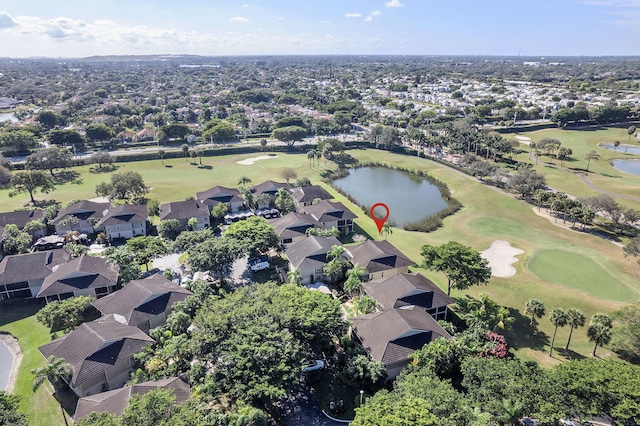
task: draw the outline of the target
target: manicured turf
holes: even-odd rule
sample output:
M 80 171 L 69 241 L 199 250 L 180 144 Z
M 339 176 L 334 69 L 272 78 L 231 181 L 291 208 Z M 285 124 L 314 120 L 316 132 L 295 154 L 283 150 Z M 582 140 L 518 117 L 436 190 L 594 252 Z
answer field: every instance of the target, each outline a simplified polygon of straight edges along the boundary
M 596 260 L 574 253 L 561 250 L 539 250 L 531 258 L 527 266 L 532 272 L 544 280 L 573 288 L 603 299 L 618 301 L 626 301 L 636 299 L 637 294 L 621 282 L 617 280 L 604 269 Z
M 29 304 L 21 306 L 0 306 L 0 330 L 8 332 L 17 337 L 23 353 L 23 357 L 13 393 L 21 397 L 20 408 L 21 412 L 26 413 L 29 425 L 42 425 L 61 426 L 72 423 L 68 415 L 66 423 L 59 405 L 52 395 L 53 389 L 47 381 L 34 393 L 32 389 L 34 377 L 30 370 L 46 365 L 46 361 L 38 351 L 37 348 L 47 343 L 51 340 L 48 328 L 39 323 L 35 318 L 39 305 Z

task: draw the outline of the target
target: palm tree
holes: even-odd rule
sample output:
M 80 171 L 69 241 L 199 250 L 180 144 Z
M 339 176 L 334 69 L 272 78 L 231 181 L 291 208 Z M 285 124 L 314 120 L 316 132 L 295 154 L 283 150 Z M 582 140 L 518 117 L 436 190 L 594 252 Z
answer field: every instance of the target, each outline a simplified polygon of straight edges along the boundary
M 344 284 L 344 291 L 350 295 L 354 295 L 360 292 L 364 275 L 364 269 L 359 267 L 360 266 L 356 263 L 353 267 L 346 272 L 347 278 Z
M 302 279 L 301 273 L 300 271 L 296 269 L 297 270 L 292 270 L 287 273 L 288 281 L 291 284 L 297 285 L 301 285 L 303 280 Z
M 597 346 L 607 344 L 611 339 L 611 327 L 605 323 L 597 322 L 594 323 L 588 328 L 587 333 L 588 336 L 591 341 L 595 342 L 594 348 L 592 354 L 593 357 L 596 357 Z
M 570 325 L 570 332 L 568 340 L 565 349 L 568 351 L 569 347 L 573 329 L 584 326 L 586 319 L 583 313 L 576 309 L 567 309 L 568 324 Z
M 567 314 L 564 310 L 560 308 L 555 308 L 551 313 L 549 318 L 551 323 L 555 326 L 554 333 L 552 339 L 549 356 L 552 356 L 553 347 L 558 327 L 563 327 L 567 324 L 568 318 Z
M 542 318 L 545 314 L 545 308 L 544 303 L 537 299 L 530 299 L 525 303 L 525 307 L 524 314 L 530 316 L 530 326 L 535 327 L 537 323 L 537 319 Z
M 523 413 L 524 405 L 521 401 L 514 401 L 510 399 L 504 398 L 501 402 L 499 406 L 500 415 L 496 418 L 502 423 L 508 425 L 517 425 L 519 419 Z
M 614 144 L 614 152 L 616 152 L 617 148 L 620 144 L 620 141 L 615 141 Z
M 509 309 L 501 305 L 495 314 L 494 319 L 495 324 L 491 330 L 495 332 L 498 328 L 508 330 L 512 329 L 512 325 L 515 321 L 515 317 L 511 316 L 511 313 Z
M 393 226 L 388 222 L 390 221 L 386 221 L 383 226 L 382 229 L 382 233 L 385 237 L 386 240 L 388 236 L 393 234 Z
M 55 390 L 59 388 L 63 379 L 71 374 L 71 366 L 63 359 L 50 356 L 47 363 L 44 367 L 38 368 L 31 371 L 35 376 L 32 389 L 35 393 L 41 385 L 47 380 L 52 384 Z
M 189 146 L 186 144 L 182 144 L 181 147 L 182 153 L 183 151 L 185 158 L 185 160 L 186 162 L 189 154 Z
M 240 186 L 244 187 L 248 184 L 252 182 L 252 180 L 248 177 L 245 175 L 244 175 L 239 178 L 237 183 L 239 187 Z
M 261 139 L 260 144 L 262 152 L 263 151 L 264 151 L 267 145 L 267 140 L 265 139 Z
M 590 161 L 593 160 L 597 160 L 600 158 L 600 154 L 595 151 L 596 150 L 592 150 L 585 155 L 585 160 L 589 161 L 588 162 L 586 170 L 588 173 L 589 169 Z
M 158 155 L 160 156 L 162 163 L 164 166 L 164 162 L 165 150 L 162 150 L 162 149 L 158 151 Z
M 319 162 L 323 155 L 324 154 L 320 151 L 316 150 L 315 153 L 315 158 L 317 161 L 319 167 Z
M 310 163 L 310 169 L 312 166 L 312 162 L 313 162 L 315 158 L 316 150 L 314 149 L 312 149 L 307 152 L 307 158 L 309 159 Z
M 197 155 L 199 159 L 199 164 L 202 165 L 202 159 L 204 155 L 204 150 L 202 149 L 198 149 L 197 151 Z
M 327 258 L 336 259 L 341 256 L 344 252 L 344 247 L 342 246 L 337 245 L 333 245 L 329 251 L 327 253 Z

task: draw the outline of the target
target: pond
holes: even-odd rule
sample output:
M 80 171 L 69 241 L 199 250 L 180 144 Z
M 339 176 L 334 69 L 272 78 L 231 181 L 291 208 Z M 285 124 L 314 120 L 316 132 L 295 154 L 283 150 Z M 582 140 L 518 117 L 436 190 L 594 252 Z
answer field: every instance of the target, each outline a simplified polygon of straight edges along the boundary
M 382 167 L 363 167 L 349 170 L 349 175 L 333 181 L 333 185 L 352 197 L 359 205 L 370 206 L 379 202 L 384 203 L 389 207 L 390 213 L 389 219 L 399 227 L 422 219 L 444 209 L 448 206 L 447 202 L 443 199 L 437 186 L 433 185 L 424 178 L 405 172 Z
M 640 146 L 626 145 L 619 145 L 616 149 L 615 145 L 611 144 L 604 144 L 599 146 L 605 149 L 610 150 L 621 153 L 636 154 L 640 154 Z
M 624 172 L 637 175 L 640 175 L 640 160 L 613 160 L 613 167 L 618 170 Z
M 4 342 L 0 341 L 0 391 L 4 391 L 7 387 L 10 374 L 14 359 L 14 357 L 12 353 L 9 349 Z

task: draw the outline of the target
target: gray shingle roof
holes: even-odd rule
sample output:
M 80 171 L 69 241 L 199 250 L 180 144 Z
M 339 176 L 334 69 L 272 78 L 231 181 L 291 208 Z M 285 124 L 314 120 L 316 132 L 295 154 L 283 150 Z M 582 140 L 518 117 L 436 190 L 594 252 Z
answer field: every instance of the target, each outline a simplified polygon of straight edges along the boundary
M 238 201 L 244 201 L 244 200 L 239 190 L 235 188 L 230 188 L 219 186 L 215 186 L 206 191 L 196 193 L 196 200 L 203 204 L 210 206 L 214 206 L 221 202 L 228 203 Z
M 445 306 L 454 303 L 454 300 L 445 293 L 436 285 L 430 280 L 420 273 L 410 273 L 406 274 L 397 274 L 385 279 L 370 281 L 363 284 L 363 288 L 366 293 L 373 298 L 378 301 L 383 310 L 405 306 L 414 305 L 427 309 Z
M 275 229 L 276 234 L 278 235 L 280 239 L 284 239 L 293 238 L 306 235 L 306 230 L 309 228 L 321 228 L 322 224 L 314 219 L 311 215 L 294 212 L 291 212 L 274 220 L 269 220 L 269 222 Z
M 107 213 L 103 216 L 97 226 L 113 225 L 118 224 L 129 223 L 133 221 L 139 222 L 142 221 L 146 221 L 148 217 L 147 205 L 137 205 L 123 204 L 109 209 Z
M 23 211 L 4 212 L 0 213 L 0 238 L 4 233 L 4 227 L 8 224 L 15 224 L 19 229 L 23 229 L 26 224 L 31 221 L 36 220 L 42 222 L 44 221 L 44 210 L 21 210 Z
M 251 188 L 251 192 L 256 196 L 264 193 L 266 194 L 275 195 L 279 188 L 283 188 L 287 190 L 291 190 L 291 185 L 287 183 L 283 183 L 277 182 L 270 180 L 264 182 Z
M 386 240 L 378 241 L 369 240 L 361 244 L 354 246 L 350 246 L 349 250 L 353 257 L 352 263 L 357 263 L 360 267 L 365 269 L 366 273 L 372 273 L 414 265 L 414 263 L 390 243 Z
M 423 309 L 415 307 L 401 309 L 397 308 L 353 318 L 354 330 L 364 346 L 375 360 L 387 365 L 408 359 L 409 355 L 438 337 L 450 338 L 451 336 Z
M 357 216 L 341 203 L 324 200 L 319 203 L 312 205 L 303 207 L 304 212 L 313 216 L 318 221 L 324 223 L 358 218 Z
M 106 259 L 83 255 L 57 267 L 50 275 L 46 277 L 38 294 L 37 297 L 44 297 L 76 291 L 80 289 L 113 286 L 117 285 L 118 273 L 119 268 L 116 265 L 108 263 Z
M 56 266 L 67 262 L 70 256 L 69 252 L 63 249 L 53 250 L 7 256 L 0 261 L 0 284 L 3 285 L 45 278 L 52 273 L 52 269 Z
M 187 220 L 191 218 L 200 217 L 209 215 L 209 211 L 207 207 L 194 200 L 173 202 L 160 205 L 160 212 L 159 214 L 160 220 L 176 219 L 177 220 Z
M 55 225 L 67 215 L 73 215 L 82 220 L 86 220 L 90 217 L 94 217 L 99 219 L 103 217 L 103 213 L 110 208 L 110 203 L 97 203 L 86 200 L 82 200 L 71 205 L 61 210 L 52 222 Z
M 57 358 L 63 358 L 71 366 L 72 376 L 68 383 L 74 388 L 88 381 L 101 374 L 109 368 L 116 364 L 121 363 L 154 341 L 138 328 L 121 323 L 112 314 L 93 321 L 84 323 L 68 334 L 38 348 L 42 355 L 46 358 L 53 356 Z
M 314 199 L 328 200 L 334 198 L 324 188 L 318 185 L 313 185 L 311 186 L 294 188 L 292 191 L 292 195 L 294 199 L 297 203 L 311 203 Z
M 323 267 L 328 261 L 325 254 L 330 250 L 333 245 L 341 245 L 340 241 L 334 237 L 326 237 L 328 238 L 314 236 L 310 236 L 301 241 L 290 245 L 285 251 L 286 254 L 295 269 L 306 269 Z
M 185 299 L 193 293 L 177 285 L 160 275 L 156 274 L 144 279 L 131 281 L 123 288 L 109 295 L 92 302 L 93 306 L 103 314 L 118 314 L 124 317 L 129 325 L 137 326 L 158 315 L 171 309 L 174 303 Z
M 176 397 L 175 403 L 179 404 L 187 400 L 190 395 L 190 387 L 182 378 L 172 377 L 153 381 L 145 382 L 85 397 L 79 399 L 77 405 L 74 418 L 76 422 L 86 417 L 93 412 L 107 412 L 119 416 L 129 404 L 128 399 L 135 395 L 143 395 L 152 390 L 159 389 L 171 389 Z

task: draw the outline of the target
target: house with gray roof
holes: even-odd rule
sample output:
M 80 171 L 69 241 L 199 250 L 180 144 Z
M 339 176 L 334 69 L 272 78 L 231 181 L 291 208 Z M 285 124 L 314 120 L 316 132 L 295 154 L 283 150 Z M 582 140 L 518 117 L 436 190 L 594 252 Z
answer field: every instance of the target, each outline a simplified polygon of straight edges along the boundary
M 58 235 L 63 235 L 69 232 L 76 231 L 86 234 L 92 234 L 99 231 L 103 228 L 94 228 L 110 208 L 110 203 L 98 203 L 86 200 L 82 200 L 64 208 L 58 214 L 52 221 Z
M 323 228 L 322 224 L 313 218 L 313 216 L 306 214 L 294 212 L 291 212 L 283 216 L 268 221 L 270 225 L 274 226 L 276 234 L 278 235 L 281 244 L 285 244 L 296 243 L 307 238 L 306 230 L 312 228 Z
M 366 242 L 347 248 L 352 256 L 351 262 L 355 265 L 356 263 L 365 270 L 364 280 L 373 280 L 385 278 L 400 273 L 408 273 L 408 268 L 415 264 L 411 260 L 390 243 L 386 240 L 380 241 L 367 240 Z
M 84 296 L 88 295 L 97 298 L 110 294 L 116 290 L 119 269 L 117 265 L 109 263 L 106 259 L 83 255 L 66 263 L 56 266 L 44 280 L 36 297 L 44 297 L 47 303 L 53 301 L 61 300 L 75 296 Z
M 292 196 L 295 201 L 297 205 L 299 210 L 303 207 L 312 205 L 315 200 L 330 200 L 334 197 L 321 186 L 317 185 L 310 185 L 312 186 L 301 187 L 297 187 L 292 189 Z
M 97 227 L 103 229 L 109 239 L 128 239 L 133 237 L 146 235 L 146 225 L 148 217 L 147 205 L 138 205 L 122 204 L 108 209 L 98 223 Z
M 456 302 L 430 280 L 420 273 L 400 273 L 390 277 L 371 281 L 363 283 L 363 289 L 365 293 L 377 301 L 382 310 L 387 310 L 397 308 L 403 308 L 414 306 L 424 309 L 428 313 L 436 320 L 445 319 L 447 312 L 447 306 Z
M 40 352 L 45 358 L 54 357 L 63 359 L 71 366 L 71 376 L 63 378 L 78 396 L 82 397 L 122 387 L 129 378 L 134 361 L 133 355 L 153 343 L 153 339 L 137 328 L 126 324 L 123 318 L 117 315 L 109 315 L 90 322 L 85 322 L 68 334 L 38 348 Z
M 111 314 L 117 314 L 123 317 L 128 325 L 136 326 L 146 333 L 151 329 L 165 324 L 174 304 L 179 301 L 183 301 L 193 293 L 158 274 L 154 274 L 146 278 L 132 281 L 118 291 L 92 302 L 93 306 L 104 315 Z
M 335 227 L 342 234 L 349 234 L 353 232 L 353 220 L 358 217 L 340 202 L 333 202 L 326 200 L 321 201 L 321 202 L 307 206 L 302 207 L 302 211 L 312 216 L 314 219 L 322 224 L 324 228 L 329 230 Z
M 330 261 L 327 257 L 327 252 L 335 245 L 341 246 L 340 241 L 334 237 L 324 237 L 310 236 L 300 241 L 290 245 L 286 248 L 285 253 L 289 261 L 289 270 L 299 270 L 304 284 L 308 284 L 320 281 L 324 278 L 323 267 Z
M 271 180 L 268 180 L 264 182 L 251 188 L 252 195 L 258 200 L 258 209 L 270 207 L 275 199 L 276 194 L 279 189 L 284 189 L 291 192 L 291 185 L 287 183 L 276 182 Z
M 187 400 L 190 396 L 190 386 L 184 379 L 177 377 L 171 377 L 158 380 L 140 383 L 109 391 L 86 396 L 79 399 L 77 403 L 74 417 L 74 421 L 77 422 L 94 412 L 107 412 L 116 416 L 120 416 L 124 410 L 129 406 L 129 399 L 136 395 L 143 395 L 153 390 L 164 389 L 171 390 L 176 397 L 174 403 L 179 404 Z
M 0 213 L 0 240 L 4 234 L 4 229 L 7 224 L 15 224 L 21 231 L 25 226 L 26 224 L 32 221 L 38 221 L 44 224 L 44 219 L 45 215 L 43 210 L 21 210 L 17 211 Z M 44 236 L 46 232 L 46 228 L 44 228 L 33 236 L 37 238 Z
M 168 220 L 173 219 L 178 220 L 183 230 L 187 229 L 188 220 L 195 217 L 198 221 L 196 229 L 200 230 L 210 225 L 210 213 L 209 209 L 206 205 L 194 200 L 188 200 L 186 201 L 173 202 L 160 205 L 160 211 L 159 216 L 160 220 Z
M 70 253 L 66 250 L 62 249 L 53 250 L 7 256 L 0 261 L 0 300 L 16 298 L 28 298 L 35 297 L 40 291 L 44 281 L 59 265 L 66 263 L 70 257 Z
M 388 380 L 394 379 L 407 364 L 411 361 L 409 355 L 439 337 L 448 338 L 452 337 L 437 323 L 435 319 L 422 308 L 415 306 L 406 306 L 402 308 L 396 308 L 370 314 L 352 319 L 354 332 L 371 357 L 382 364 L 386 368 Z
M 206 191 L 196 193 L 196 200 L 200 203 L 206 205 L 210 211 L 217 205 L 220 203 L 228 203 L 231 212 L 239 212 L 244 204 L 244 199 L 238 189 L 219 186 L 215 186 Z

